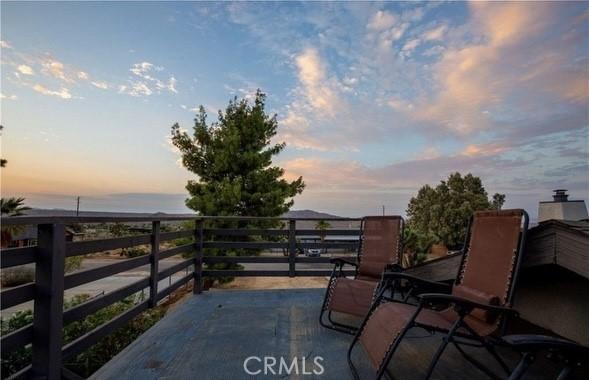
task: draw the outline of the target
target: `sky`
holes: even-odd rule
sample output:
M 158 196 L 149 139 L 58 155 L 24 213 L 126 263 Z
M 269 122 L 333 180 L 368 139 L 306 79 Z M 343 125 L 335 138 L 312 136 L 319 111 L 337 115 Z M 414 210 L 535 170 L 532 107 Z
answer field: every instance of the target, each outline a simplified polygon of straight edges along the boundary
M 198 104 L 205 106 L 211 122 L 232 97 L 251 99 L 258 87 L 267 94 L 267 111 L 278 114 L 279 128 L 276 142 L 284 141 L 288 146 L 273 162 L 283 167 L 288 180 L 302 175 L 308 187 L 295 200 L 294 209 L 312 209 L 349 217 L 382 213 L 403 214 L 412 195 L 424 184 L 434 185 L 454 171 L 480 176 L 489 194 L 506 193 L 506 207 L 524 208 L 535 218 L 539 200 L 550 200 L 551 189 L 567 188 L 572 198 L 589 200 L 589 3 L 460 2 L 438 3 L 399 2 L 389 3 L 345 2 L 316 3 L 66 2 L 1 2 L 1 18 L 1 87 L 2 157 L 9 161 L 2 171 L 1 196 L 24 196 L 33 207 L 73 209 L 77 196 L 81 196 L 81 210 L 164 212 L 185 212 L 186 181 L 195 177 L 180 165 L 178 153 L 169 142 L 170 128 L 175 122 L 190 131 Z

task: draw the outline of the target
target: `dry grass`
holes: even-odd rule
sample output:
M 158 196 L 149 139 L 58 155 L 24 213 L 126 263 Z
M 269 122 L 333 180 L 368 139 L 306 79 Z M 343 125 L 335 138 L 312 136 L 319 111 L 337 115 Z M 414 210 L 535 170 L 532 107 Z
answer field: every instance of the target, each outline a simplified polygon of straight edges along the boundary
M 214 288 L 223 289 L 281 289 L 304 288 L 326 288 L 329 279 L 325 277 L 299 277 L 295 278 L 281 277 L 238 277 L 228 284 L 218 285 Z

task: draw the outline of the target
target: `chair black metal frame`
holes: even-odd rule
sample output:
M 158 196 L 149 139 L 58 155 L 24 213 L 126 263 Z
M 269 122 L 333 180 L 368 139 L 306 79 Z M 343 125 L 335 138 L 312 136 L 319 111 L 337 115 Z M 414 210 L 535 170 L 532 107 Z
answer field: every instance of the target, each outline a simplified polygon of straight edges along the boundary
M 499 364 L 508 376 L 512 372 L 494 348 L 504 343 L 491 335 L 481 336 L 464 320 L 473 310 L 478 309 L 496 313 L 500 334 L 504 335 L 508 318 L 518 316 L 518 312 L 511 308 L 525 245 L 525 240 L 529 222 L 528 214 L 521 209 L 523 224 L 519 237 L 516 259 L 512 268 L 512 276 L 506 298 L 505 306 L 497 306 L 475 302 L 464 298 L 442 293 L 422 293 L 415 296 L 420 300 L 413 314 L 387 351 L 384 359 L 377 370 L 376 378 L 380 379 L 387 375 L 386 369 L 399 345 L 409 330 L 415 327 L 421 328 L 431 333 L 441 333 L 445 334 L 429 365 L 425 378 L 430 378 L 438 361 L 449 343 L 453 344 L 466 360 L 491 378 L 496 379 L 501 378 L 489 368 L 465 352 L 461 346 L 467 346 L 485 348 Z M 347 353 L 348 364 L 355 379 L 360 379 L 351 358 L 352 352 L 371 316 L 380 305 L 385 302 L 394 302 L 407 303 L 407 299 L 399 300 L 394 298 L 395 288 L 399 288 L 399 282 L 410 282 L 415 289 L 437 288 L 443 290 L 449 290 L 452 286 L 448 284 L 429 281 L 402 273 L 386 272 L 383 276 L 383 283 L 379 293 L 365 318 L 356 333 Z M 423 310 L 438 305 L 452 306 L 458 317 L 449 329 L 440 328 L 420 323 L 416 320 Z M 462 252 L 462 258 L 454 284 L 457 285 L 469 253 L 468 246 L 472 231 L 473 218 L 471 217 L 467 230 L 467 234 Z M 393 296 L 386 296 L 387 289 L 391 292 Z
M 565 380 L 571 378 L 576 367 L 580 366 L 584 363 L 589 363 L 589 348 L 565 339 L 550 336 L 526 334 L 524 335 L 509 335 L 502 338 L 503 342 L 513 349 L 517 351 L 522 355 L 520 360 L 508 379 L 511 380 L 520 380 L 535 361 L 539 353 L 544 352 L 550 353 L 554 360 L 561 364 L 562 368 L 557 376 L 557 380 Z
M 335 258 L 329 261 L 334 265 L 328 284 L 322 305 L 319 319 L 320 325 L 326 328 L 352 335 L 355 334 L 358 327 L 334 321 L 332 317 L 332 311 L 327 309 L 330 298 L 330 294 L 338 278 L 345 277 L 344 266 L 347 265 L 354 267 L 355 273 L 354 278 L 357 278 L 359 266 L 362 259 L 362 252 L 366 219 L 372 217 L 363 217 L 361 223 L 361 232 L 360 239 L 357 251 L 357 256 L 356 260 L 352 260 L 343 258 Z M 405 223 L 403 218 L 399 216 L 387 216 L 388 218 L 400 219 L 399 242 L 397 249 L 397 263 L 389 264 L 385 267 L 383 273 L 388 271 L 393 272 L 401 272 L 404 270 L 402 266 L 403 242 L 404 227 Z M 380 292 L 383 282 L 382 280 L 378 283 L 373 301 Z M 327 319 L 328 323 L 326 323 L 324 316 L 327 310 Z M 382 219 L 387 217 L 378 217 Z

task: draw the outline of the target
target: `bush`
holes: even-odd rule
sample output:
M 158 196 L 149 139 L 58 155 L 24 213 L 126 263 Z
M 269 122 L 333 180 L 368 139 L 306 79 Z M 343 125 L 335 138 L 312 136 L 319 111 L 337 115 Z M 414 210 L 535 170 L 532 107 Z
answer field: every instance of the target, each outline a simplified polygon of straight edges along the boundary
M 76 270 L 80 268 L 82 264 L 83 260 L 83 256 L 75 256 L 71 257 L 67 257 L 65 260 L 65 273 L 68 273 Z
M 11 268 L 3 269 L 1 276 L 1 285 L 4 287 L 11 287 L 21 285 L 26 283 L 33 282 L 35 278 L 35 272 L 34 265 L 30 264 Z
M 35 281 L 35 268 L 33 263 L 12 268 L 2 269 L 1 282 L 2 287 L 12 287 Z M 83 260 L 83 256 L 76 256 L 72 257 L 65 258 L 65 272 L 68 273 L 80 268 Z
M 432 234 L 425 234 L 409 225 L 404 227 L 403 240 L 403 248 L 405 260 L 405 266 L 411 266 L 419 264 L 423 262 L 427 259 L 427 254 L 435 242 L 436 244 L 437 238 Z
M 125 256 L 123 257 L 132 258 L 137 257 L 145 255 L 149 253 L 146 249 L 138 247 L 133 247 L 129 248 L 126 248 L 121 250 L 120 256 Z
M 165 307 L 158 307 L 144 312 L 119 329 L 102 339 L 90 348 L 65 363 L 64 366 L 81 376 L 88 377 L 163 317 L 165 313 Z M 129 297 L 104 308 L 80 321 L 74 322 L 64 327 L 63 331 L 64 345 L 80 337 L 90 331 L 114 318 L 143 300 L 143 295 L 138 295 Z M 2 357 L 1 367 L 2 377 L 7 377 L 31 363 L 31 349 L 30 345 L 24 348 L 14 351 Z M 8 320 L 0 319 L 1 332 L 3 336 L 33 322 L 33 314 L 31 310 L 16 312 Z M 84 302 L 90 298 L 88 295 L 78 295 L 64 303 L 64 310 Z
M 31 362 L 31 345 L 15 350 L 7 354 L 3 353 L 1 361 L 1 368 L 2 378 L 5 378 L 23 368 Z M 33 321 L 33 314 L 32 310 L 28 310 L 24 311 L 19 311 L 12 315 L 8 320 L 0 319 L 0 330 L 2 336 L 18 329 L 32 323 Z

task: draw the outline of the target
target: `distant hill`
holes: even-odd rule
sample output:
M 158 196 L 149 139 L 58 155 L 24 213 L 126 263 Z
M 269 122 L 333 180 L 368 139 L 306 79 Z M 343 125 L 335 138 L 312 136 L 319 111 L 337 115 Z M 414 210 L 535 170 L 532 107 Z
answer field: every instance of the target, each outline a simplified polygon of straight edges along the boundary
M 195 215 L 190 213 L 176 214 L 170 214 L 161 212 L 153 213 L 118 212 L 88 211 L 80 211 L 78 216 L 107 217 L 148 217 L 156 215 L 163 216 L 184 216 L 189 217 Z M 315 218 L 319 219 L 323 218 L 327 219 L 332 218 L 341 218 L 341 217 L 327 213 L 319 212 L 312 210 L 292 210 L 282 215 L 286 218 Z M 76 210 L 56 209 L 48 209 L 34 208 L 27 211 L 25 214 L 35 216 L 76 216 Z
M 326 213 L 319 212 L 312 210 L 291 210 L 284 214 L 283 213 L 283 217 L 288 218 L 319 218 L 317 219 L 323 218 L 327 219 L 332 218 L 342 218 L 342 217 Z
M 170 214 L 161 212 L 153 213 L 118 212 L 87 211 L 80 211 L 78 216 L 85 217 L 149 217 L 157 215 L 160 216 L 184 216 L 189 217 L 195 215 L 190 213 L 180 214 Z M 56 209 L 47 209 L 33 208 L 33 209 L 26 211 L 26 215 L 37 216 L 57 216 L 61 217 L 68 216 L 76 216 L 76 210 Z

